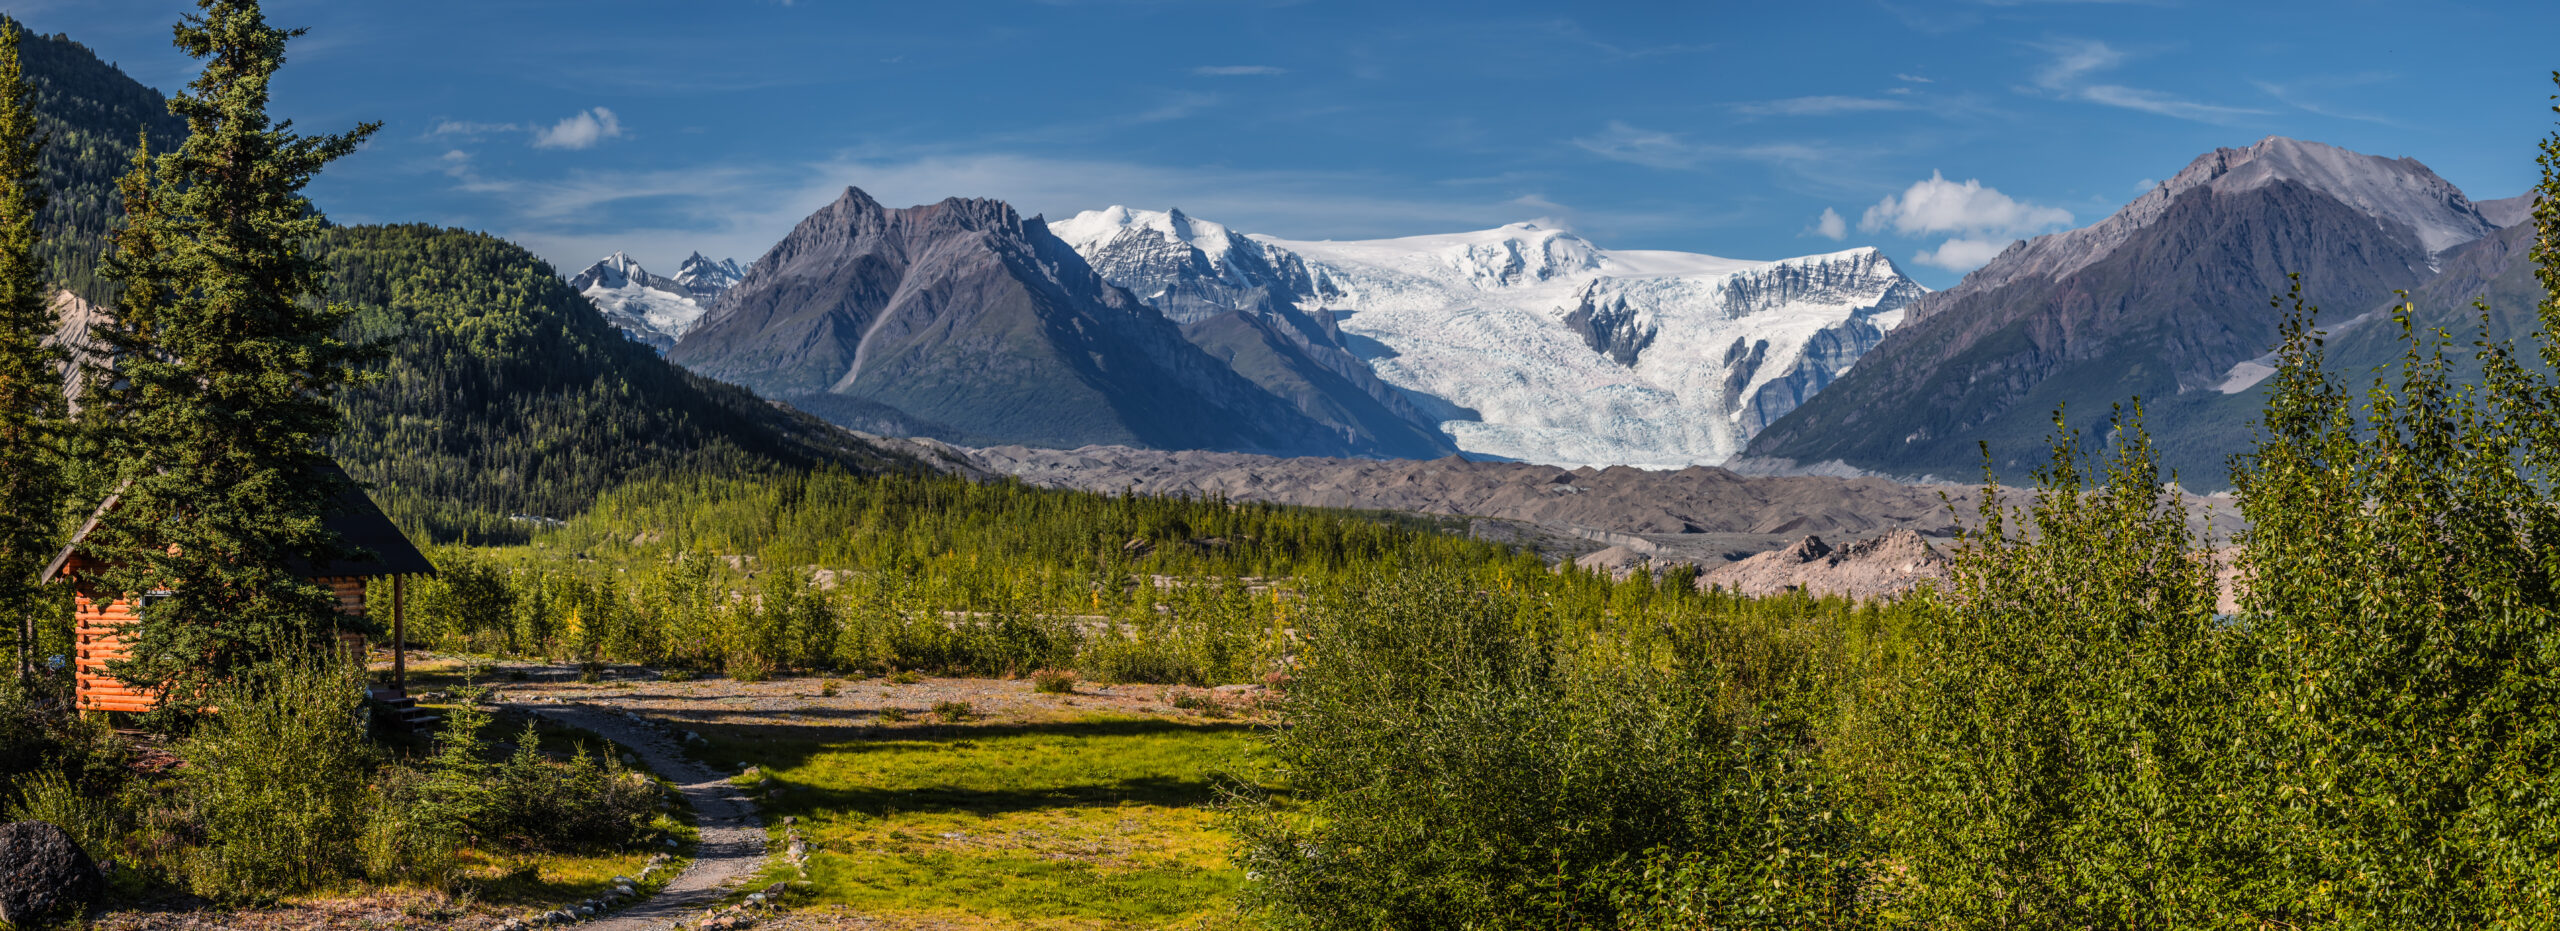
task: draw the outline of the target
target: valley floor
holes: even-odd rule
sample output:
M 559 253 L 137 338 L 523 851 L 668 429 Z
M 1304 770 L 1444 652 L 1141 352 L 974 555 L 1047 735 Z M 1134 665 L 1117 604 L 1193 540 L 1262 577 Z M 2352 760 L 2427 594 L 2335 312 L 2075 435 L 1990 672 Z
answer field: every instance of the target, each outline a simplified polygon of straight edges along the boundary
M 1084 929 L 1229 927 L 1239 923 L 1231 899 L 1244 880 L 1213 810 L 1221 780 L 1250 778 L 1259 759 L 1257 691 L 1078 683 L 1070 694 L 1041 694 L 1028 679 L 806 677 L 744 682 L 720 677 L 671 682 L 628 667 L 582 683 L 572 668 L 504 663 L 478 671 L 506 703 L 571 702 L 640 716 L 702 737 L 694 756 L 735 778 L 757 800 L 777 854 L 795 828 L 810 844 L 805 878 L 815 886 L 790 898 L 794 909 L 759 927 L 994 928 Z M 739 892 L 803 877 L 778 855 Z

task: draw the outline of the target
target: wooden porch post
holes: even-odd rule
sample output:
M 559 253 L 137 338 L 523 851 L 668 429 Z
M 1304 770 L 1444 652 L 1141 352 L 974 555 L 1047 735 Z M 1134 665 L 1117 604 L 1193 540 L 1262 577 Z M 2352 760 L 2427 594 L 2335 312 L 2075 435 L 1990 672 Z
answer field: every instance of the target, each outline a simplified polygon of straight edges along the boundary
M 394 625 L 393 638 L 394 656 L 394 693 L 405 697 L 405 576 L 393 575 Z

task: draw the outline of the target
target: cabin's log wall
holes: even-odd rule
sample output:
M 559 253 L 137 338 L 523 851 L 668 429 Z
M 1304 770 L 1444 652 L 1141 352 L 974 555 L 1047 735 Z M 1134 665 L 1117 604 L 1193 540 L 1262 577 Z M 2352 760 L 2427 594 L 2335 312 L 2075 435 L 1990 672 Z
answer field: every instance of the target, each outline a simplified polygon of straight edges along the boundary
M 126 645 L 118 634 L 139 619 L 134 600 L 95 597 L 86 584 L 77 584 L 74 593 L 76 705 L 81 711 L 148 712 L 157 707 L 157 695 L 133 688 L 106 671 L 108 662 L 127 657 Z M 312 580 L 333 592 L 342 614 L 360 616 L 365 613 L 366 580 L 360 577 L 332 577 Z M 360 634 L 341 634 L 341 644 L 358 661 L 364 656 L 365 638 Z M 97 568 L 93 562 L 77 558 L 65 569 L 77 581 L 85 570 Z

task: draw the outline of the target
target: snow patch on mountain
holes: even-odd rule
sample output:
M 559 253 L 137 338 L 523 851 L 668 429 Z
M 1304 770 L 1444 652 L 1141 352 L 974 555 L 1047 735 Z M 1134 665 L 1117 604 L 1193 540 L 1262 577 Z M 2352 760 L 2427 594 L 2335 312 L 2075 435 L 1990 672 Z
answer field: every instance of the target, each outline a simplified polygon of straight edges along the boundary
M 674 278 L 652 274 L 626 253 L 617 251 L 571 277 L 569 284 L 595 304 L 601 313 L 631 338 L 651 345 L 663 353 L 700 321 L 710 301 L 744 277 L 734 260 L 711 261 L 694 252 Z
M 1228 289 L 1228 296 L 1260 294 L 1335 320 L 1380 378 L 1444 418 L 1439 427 L 1469 454 L 1563 465 L 1632 465 L 1661 468 L 1719 463 L 1739 452 L 1751 435 L 1834 380 L 1901 318 L 1903 308 L 1925 292 L 1872 247 L 1778 261 L 1748 261 L 1682 252 L 1604 249 L 1569 231 L 1525 223 L 1470 232 L 1369 241 L 1298 241 L 1235 234 L 1223 226 L 1178 214 L 1116 207 L 1079 215 L 1051 226 L 1105 276 L 1143 297 L 1175 294 L 1186 285 L 1166 270 L 1191 260 L 1200 274 L 1252 288 Z M 1165 312 L 1201 314 L 1207 292 L 1193 286 L 1190 310 Z M 1270 273 L 1242 280 L 1240 271 Z

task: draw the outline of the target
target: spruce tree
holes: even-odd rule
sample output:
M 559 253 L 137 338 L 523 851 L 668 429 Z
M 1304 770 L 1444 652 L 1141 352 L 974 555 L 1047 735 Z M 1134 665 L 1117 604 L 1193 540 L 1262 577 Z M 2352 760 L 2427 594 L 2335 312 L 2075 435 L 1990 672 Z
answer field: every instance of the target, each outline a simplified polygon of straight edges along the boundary
M 37 217 L 45 205 L 37 160 L 45 141 L 38 132 L 31 91 L 23 81 L 18 52 L 20 32 L 15 23 L 0 24 L 0 611 L 17 620 L 17 674 L 22 682 L 32 678 L 41 617 L 48 603 L 36 577 L 56 548 L 64 491 L 60 444 L 64 435 L 65 409 L 61 378 L 62 350 L 46 342 L 55 325 L 38 255 Z
M 364 351 L 338 336 L 347 308 L 322 301 L 321 263 L 310 253 L 326 222 L 301 191 L 324 165 L 353 151 L 380 124 L 364 123 L 345 133 L 302 137 L 268 116 L 269 85 L 297 31 L 270 27 L 254 0 L 204 0 L 175 29 L 175 45 L 205 63 L 199 76 L 168 104 L 190 133 L 175 150 L 137 167 L 125 181 L 128 227 L 117 235 L 107 273 L 125 289 L 102 341 L 117 355 L 112 380 L 99 407 L 102 440 L 120 475 L 118 505 L 92 538 L 92 549 L 114 567 L 97 580 L 102 588 L 129 596 L 153 592 L 129 658 L 112 666 L 127 681 L 185 696 L 270 656 L 311 647 L 340 624 L 332 595 L 303 576 L 309 566 L 346 554 L 324 522 L 343 488 L 326 476 L 321 448 L 340 427 L 331 399 Z

